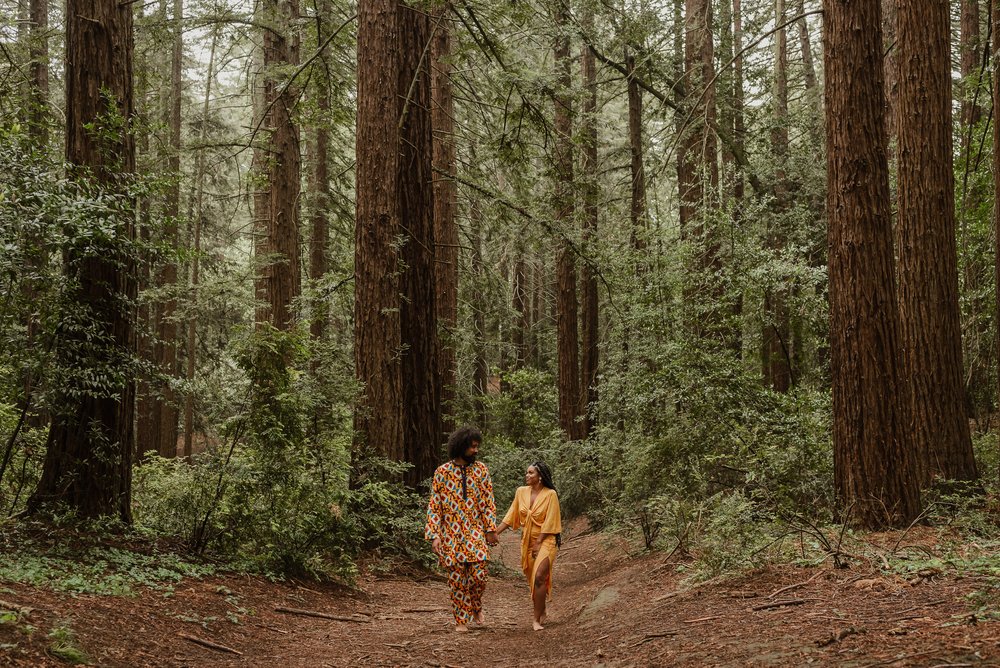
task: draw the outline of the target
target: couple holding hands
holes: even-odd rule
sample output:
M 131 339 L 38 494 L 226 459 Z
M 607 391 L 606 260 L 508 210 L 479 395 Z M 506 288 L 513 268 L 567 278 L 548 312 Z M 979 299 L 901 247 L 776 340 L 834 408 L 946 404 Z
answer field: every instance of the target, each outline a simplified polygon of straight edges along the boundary
M 495 520 L 496 511 L 492 483 L 487 466 L 476 459 L 482 438 L 480 430 L 467 426 L 457 430 L 449 437 L 448 446 L 450 460 L 437 468 L 434 474 L 424 536 L 430 541 L 441 566 L 447 571 L 456 631 L 465 632 L 472 621 L 483 625 L 482 596 L 486 586 L 489 546 L 499 543 L 498 535 L 509 528 L 522 530 L 521 565 L 529 585 L 534 613 L 533 629 L 537 631 L 544 629 L 546 600 L 551 591 L 551 572 L 560 545 L 561 523 L 559 504 L 549 468 L 538 460 L 527 467 L 524 486 L 518 488 L 511 506 L 498 526 Z

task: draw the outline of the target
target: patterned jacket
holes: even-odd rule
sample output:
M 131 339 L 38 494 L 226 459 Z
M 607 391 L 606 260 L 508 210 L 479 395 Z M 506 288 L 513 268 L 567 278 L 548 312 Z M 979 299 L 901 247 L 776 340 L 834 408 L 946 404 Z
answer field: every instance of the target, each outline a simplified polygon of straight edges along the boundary
M 480 461 L 463 467 L 450 461 L 436 468 L 427 513 L 425 536 L 428 541 L 441 537 L 441 551 L 439 558 L 442 567 L 451 568 L 459 564 L 486 561 L 489 557 L 489 549 L 486 542 L 486 533 L 496 530 L 496 512 L 492 483 L 487 466 Z

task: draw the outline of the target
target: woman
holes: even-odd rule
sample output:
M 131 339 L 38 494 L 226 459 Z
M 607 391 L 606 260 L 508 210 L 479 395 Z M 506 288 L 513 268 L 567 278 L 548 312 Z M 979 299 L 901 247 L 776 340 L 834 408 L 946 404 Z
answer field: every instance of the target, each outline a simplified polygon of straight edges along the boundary
M 551 574 L 561 541 L 561 522 L 559 502 L 549 467 L 540 461 L 536 461 L 527 467 L 525 478 L 526 485 L 517 489 L 511 506 L 496 531 L 497 536 L 508 528 L 522 529 L 521 560 L 522 569 L 528 580 L 534 608 L 534 618 L 533 627 L 535 631 L 543 630 L 546 610 L 546 600 L 551 591 Z

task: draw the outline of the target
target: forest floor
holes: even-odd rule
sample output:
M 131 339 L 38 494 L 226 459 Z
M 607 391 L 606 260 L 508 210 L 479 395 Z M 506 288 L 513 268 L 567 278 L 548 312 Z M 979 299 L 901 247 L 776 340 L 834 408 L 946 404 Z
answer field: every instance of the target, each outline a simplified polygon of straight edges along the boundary
M 62 666 L 67 652 L 55 649 L 60 640 L 99 666 L 453 666 L 950 666 L 1000 665 L 1000 623 L 989 621 L 997 610 L 997 579 L 927 567 L 907 579 L 861 561 L 849 568 L 777 566 L 691 585 L 677 555 L 641 554 L 625 540 L 588 532 L 584 522 L 576 522 L 556 562 L 554 598 L 545 631 L 532 632 L 527 586 L 518 571 L 518 537 L 507 533 L 494 556 L 495 566 L 485 599 L 486 625 L 466 634 L 453 633 L 446 582 L 438 577 L 362 577 L 355 588 L 288 582 L 275 583 L 254 577 L 217 575 L 184 578 L 168 592 L 150 587 L 130 596 L 67 594 L 43 587 L 0 581 L 0 666 Z M 931 530 L 909 532 L 906 543 L 917 546 L 937 540 Z M 311 617 L 282 611 L 278 608 L 323 612 L 337 619 Z M 888 535 L 883 544 L 891 545 L 899 536 Z

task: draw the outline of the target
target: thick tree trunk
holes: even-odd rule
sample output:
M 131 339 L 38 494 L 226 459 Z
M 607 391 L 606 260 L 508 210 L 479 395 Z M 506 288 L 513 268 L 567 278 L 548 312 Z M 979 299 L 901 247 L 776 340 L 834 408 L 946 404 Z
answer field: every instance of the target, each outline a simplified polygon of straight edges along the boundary
M 400 199 L 398 186 L 401 147 L 398 140 L 399 106 L 397 91 L 397 50 L 400 37 L 397 0 L 361 0 L 358 6 L 357 71 L 356 195 L 355 252 L 355 322 L 354 353 L 356 374 L 362 393 L 354 414 L 354 427 L 357 440 L 355 457 L 368 451 L 397 461 L 403 458 L 402 380 L 400 359 L 399 282 L 399 256 L 397 244 Z
M 287 330 L 293 326 L 295 317 L 292 311 L 292 302 L 301 292 L 299 237 L 300 154 L 299 131 L 293 116 L 299 93 L 295 84 L 287 81 L 287 75 L 277 69 L 299 64 L 298 20 L 299 16 L 298 0 L 264 0 L 264 13 L 271 26 L 264 30 L 264 96 L 267 112 L 265 126 L 270 132 L 267 151 L 269 203 L 266 230 L 268 257 L 262 269 L 267 291 L 267 303 L 270 322 L 276 329 Z
M 401 215 L 402 251 L 405 268 L 401 278 L 400 301 L 401 340 L 403 346 L 402 377 L 404 404 L 404 457 L 413 467 L 406 474 L 407 485 L 416 488 L 430 477 L 439 462 L 443 441 L 441 419 L 438 330 L 437 322 L 433 184 L 432 158 L 433 144 L 431 121 L 431 60 L 425 49 L 431 37 L 431 22 L 428 15 L 400 1 L 397 8 L 400 33 L 397 91 L 400 143 L 399 210 Z
M 557 330 L 559 413 L 560 426 L 568 439 L 576 440 L 583 437 L 583 425 L 577 421 L 579 415 L 580 391 L 577 280 L 574 253 L 567 236 L 571 235 L 574 212 L 572 125 L 572 94 L 570 40 L 567 32 L 570 25 L 569 8 L 565 0 L 559 0 L 556 9 L 555 23 L 562 28 L 554 43 L 556 79 L 554 130 L 555 136 L 554 153 L 556 184 L 554 219 L 562 235 L 557 252 Z
M 826 130 L 828 187 L 827 193 L 832 391 L 833 403 L 834 476 L 842 521 L 873 528 L 906 525 L 918 516 L 920 507 L 916 462 L 905 418 L 905 385 L 899 362 L 899 321 L 894 278 L 884 114 L 885 96 L 882 69 L 869 66 L 882 58 L 882 27 L 879 0 L 862 0 L 852 3 L 824 0 Z
M 580 431 L 586 435 L 592 434 L 597 425 L 591 413 L 598 399 L 599 331 L 599 305 L 597 275 L 593 265 L 595 254 L 592 250 L 598 235 L 599 201 L 600 193 L 597 178 L 598 165 L 597 98 L 597 82 L 596 61 L 593 51 L 586 44 L 582 46 L 581 62 L 582 76 L 586 92 L 584 98 L 582 108 L 583 138 L 581 171 L 585 179 L 584 202 L 583 243 L 590 259 L 581 268 L 580 284 L 581 302 L 581 381 L 579 414 L 585 417 Z M 588 32 L 592 31 L 594 19 L 592 8 L 584 15 L 583 24 Z M 632 124 L 630 105 L 630 137 Z
M 98 364 L 113 375 L 120 374 L 125 380 L 97 396 L 72 387 L 62 388 L 50 430 L 41 478 L 27 506 L 33 510 L 51 502 L 63 502 L 85 517 L 116 514 L 124 521 L 131 521 L 131 471 L 133 462 L 135 389 L 125 368 L 135 351 L 134 302 L 136 295 L 136 269 L 131 248 L 121 246 L 134 238 L 134 228 L 125 213 L 116 219 L 115 246 L 84 253 L 77 249 L 66 249 L 64 259 L 67 274 L 80 281 L 72 296 L 92 317 L 101 337 L 108 337 L 97 350 Z M 135 148 L 132 134 L 108 118 L 130 123 L 133 116 L 132 67 L 132 6 L 109 0 L 68 0 L 66 11 L 66 77 L 67 163 L 80 168 L 75 177 L 97 179 L 110 189 L 124 188 L 119 178 L 135 170 Z M 87 344 L 68 337 L 62 343 L 63 363 L 74 367 L 73 346 Z
M 456 168 L 456 152 L 454 134 L 454 104 L 451 79 L 451 52 L 450 5 L 443 3 L 434 12 L 435 31 L 431 45 L 432 67 L 432 125 L 434 136 L 434 227 L 436 258 L 436 301 L 439 324 L 442 335 L 439 359 L 442 417 L 442 431 L 445 435 L 455 430 L 455 424 L 456 341 L 458 318 L 459 242 L 458 227 L 456 223 L 457 189 L 453 176 Z
M 682 220 L 691 224 L 685 236 L 696 246 L 697 260 L 691 271 L 686 298 L 691 310 L 691 327 L 699 336 L 714 337 L 720 333 L 720 314 L 718 307 L 721 297 L 716 277 L 721 266 L 720 245 L 712 213 L 717 205 L 718 172 L 716 126 L 716 100 L 714 78 L 714 54 L 711 3 L 707 0 L 685 0 L 685 68 L 688 96 L 686 104 L 689 120 L 681 140 L 685 162 L 680 190 L 681 206 L 688 209 Z
M 898 172 L 899 299 L 904 367 L 910 386 L 910 421 L 922 482 L 929 485 L 935 478 L 974 480 L 977 474 L 965 407 L 955 234 L 950 59 L 950 26 L 948 5 L 930 0 L 922 2 L 897 2 L 899 96 L 897 100 Z

